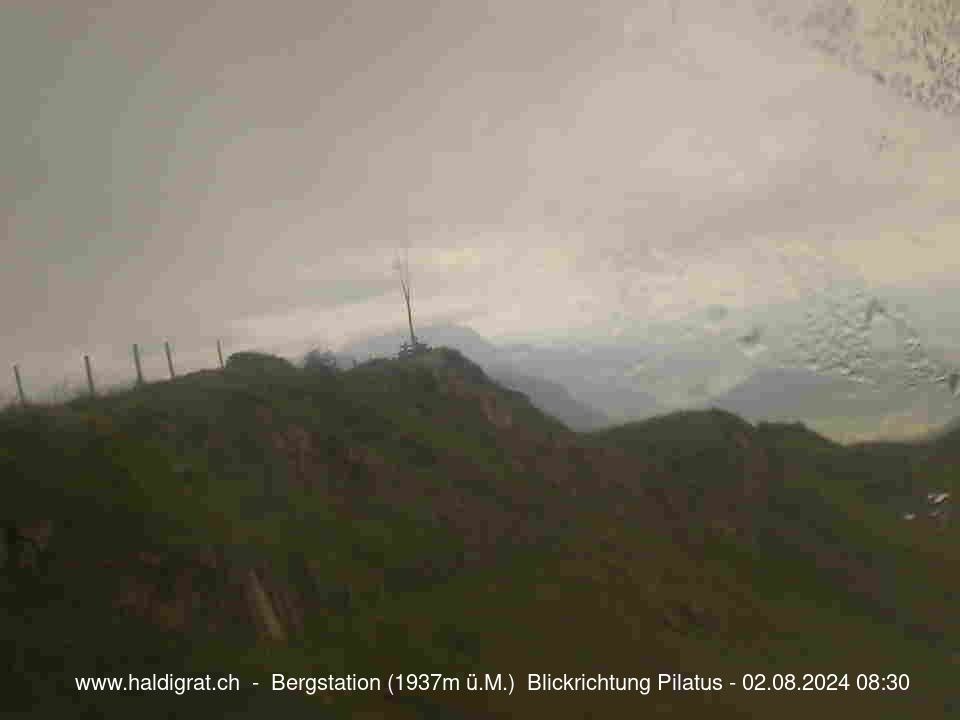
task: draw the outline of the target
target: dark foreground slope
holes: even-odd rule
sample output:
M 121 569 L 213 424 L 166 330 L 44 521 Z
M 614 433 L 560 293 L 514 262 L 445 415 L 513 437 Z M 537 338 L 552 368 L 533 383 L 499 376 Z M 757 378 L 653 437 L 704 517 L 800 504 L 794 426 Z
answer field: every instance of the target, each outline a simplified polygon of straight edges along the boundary
M 346 372 L 302 371 L 278 359 L 235 355 L 223 373 L 204 372 L 110 397 L 0 415 L 0 561 L 0 647 L 12 649 L 0 710 L 20 710 L 28 717 L 164 716 L 205 711 L 213 716 L 356 717 L 620 717 L 662 713 L 711 718 L 758 717 L 809 718 L 814 711 L 863 717 L 944 717 L 956 712 L 958 560 L 955 527 L 923 506 L 932 483 L 949 492 L 957 474 L 943 453 L 897 446 L 841 448 L 798 426 L 752 425 L 724 412 L 682 413 L 580 436 L 537 411 L 522 395 L 502 389 L 456 352 L 437 350 L 408 360 L 373 361 Z M 155 675 L 239 677 L 241 691 L 223 693 L 78 692 L 74 677 Z M 530 693 L 525 683 L 529 673 L 654 676 L 651 693 Z M 309 694 L 270 690 L 273 672 L 288 676 L 375 675 L 385 682 L 382 692 Z M 764 674 L 771 689 L 778 674 L 846 673 L 850 689 L 831 692 L 747 692 L 735 686 L 745 673 Z M 461 686 L 411 691 L 389 696 L 386 677 L 399 673 L 441 673 Z M 657 691 L 658 673 L 723 678 L 723 690 Z M 908 691 L 857 690 L 857 675 L 909 673 Z M 513 674 L 514 693 L 466 690 L 470 673 Z M 901 519 L 905 507 L 922 509 L 913 522 Z

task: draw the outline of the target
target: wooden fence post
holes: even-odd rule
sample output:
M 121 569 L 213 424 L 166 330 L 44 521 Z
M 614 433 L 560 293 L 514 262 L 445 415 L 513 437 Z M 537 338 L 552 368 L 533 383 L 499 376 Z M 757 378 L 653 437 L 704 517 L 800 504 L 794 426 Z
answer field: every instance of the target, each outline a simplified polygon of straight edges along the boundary
M 133 346 L 133 354 L 137 378 L 136 381 L 138 387 L 144 383 L 142 371 L 141 361 L 138 344 L 134 343 Z
M 19 367 L 16 363 L 13 367 L 18 393 L 19 398 L 21 406 L 26 407 L 27 404 L 20 374 Z
M 171 351 L 169 342 L 164 342 L 165 350 L 171 380 L 175 378 L 175 373 L 173 364 Z
M 221 342 L 219 338 L 217 341 L 217 349 L 220 369 L 224 369 L 224 363 Z
M 93 376 L 91 364 L 89 355 L 84 355 L 84 360 L 88 384 L 89 392 L 91 396 L 95 395 L 95 389 Z

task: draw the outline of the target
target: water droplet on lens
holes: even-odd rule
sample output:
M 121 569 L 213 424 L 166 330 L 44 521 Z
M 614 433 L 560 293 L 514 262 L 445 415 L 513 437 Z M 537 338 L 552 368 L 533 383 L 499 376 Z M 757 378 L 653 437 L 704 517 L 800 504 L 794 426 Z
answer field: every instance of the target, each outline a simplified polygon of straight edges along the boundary
M 762 335 L 761 328 L 755 327 L 748 333 L 738 338 L 738 343 L 742 352 L 749 357 L 753 357 L 765 351 L 766 347 L 761 343 Z
M 869 301 L 866 311 L 865 318 L 866 324 L 870 324 L 875 316 L 885 314 L 885 309 L 882 303 L 878 299 L 874 298 Z

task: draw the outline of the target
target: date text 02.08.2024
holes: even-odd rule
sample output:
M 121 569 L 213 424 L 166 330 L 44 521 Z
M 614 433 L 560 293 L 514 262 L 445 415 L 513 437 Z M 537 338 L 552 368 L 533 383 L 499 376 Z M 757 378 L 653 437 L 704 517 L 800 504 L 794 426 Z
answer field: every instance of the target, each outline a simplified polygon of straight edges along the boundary
M 844 673 L 807 673 L 798 675 L 790 673 L 772 675 L 760 674 L 747 674 L 742 676 L 739 683 L 731 682 L 730 685 L 737 685 L 745 691 L 758 692 L 770 691 L 777 692 L 841 692 L 848 691 L 871 692 L 906 692 L 910 686 L 910 678 L 908 674 L 888 673 L 862 673 L 854 676 Z

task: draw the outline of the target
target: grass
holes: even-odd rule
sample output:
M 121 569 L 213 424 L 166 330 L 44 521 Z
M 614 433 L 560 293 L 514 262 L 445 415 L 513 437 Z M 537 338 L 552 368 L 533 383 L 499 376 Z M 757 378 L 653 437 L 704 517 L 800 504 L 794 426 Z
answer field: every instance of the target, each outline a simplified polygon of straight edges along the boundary
M 752 426 L 725 412 L 682 413 L 586 435 L 573 434 L 518 395 L 501 389 L 455 352 L 436 350 L 420 357 L 367 363 L 345 372 L 304 371 L 279 361 L 250 356 L 226 369 L 56 406 L 0 412 L 0 527 L 13 528 L 44 520 L 54 529 L 33 567 L 17 568 L 11 547 L 0 580 L 0 636 L 14 648 L 10 708 L 57 716 L 131 713 L 157 718 L 187 708 L 219 714 L 371 717 L 616 716 L 645 711 L 718 718 L 777 715 L 799 719 L 821 710 L 861 717 L 942 717 L 951 711 L 959 626 L 951 613 L 958 595 L 955 533 L 904 523 L 895 509 L 926 485 L 935 466 L 940 487 L 954 488 L 956 470 L 899 447 L 843 448 L 795 425 Z M 226 674 L 267 685 L 272 672 L 303 675 L 439 672 L 465 679 L 470 672 L 649 674 L 683 672 L 739 678 L 745 672 L 912 672 L 916 689 L 898 697 L 858 692 L 788 699 L 736 691 L 632 695 L 417 693 L 405 696 L 276 694 L 248 687 L 236 694 L 133 697 L 80 694 L 70 688 L 74 675 Z M 287 634 L 286 643 L 270 642 L 259 633 L 242 582 L 256 572 Z M 509 427 L 492 424 L 489 408 L 510 416 Z

